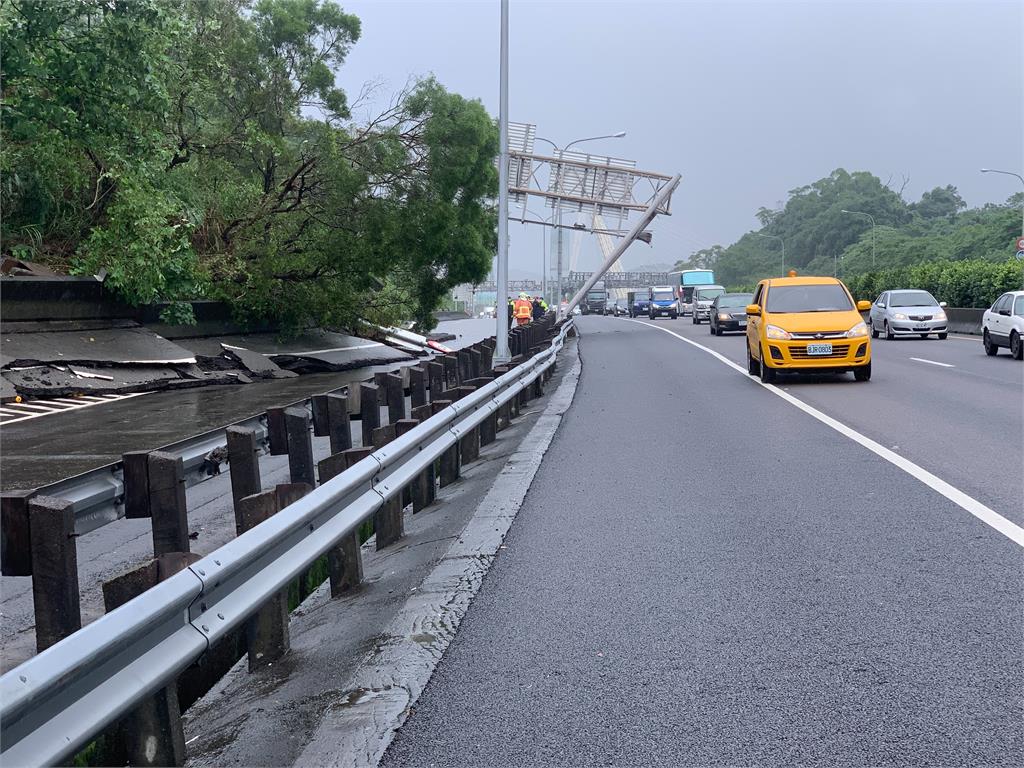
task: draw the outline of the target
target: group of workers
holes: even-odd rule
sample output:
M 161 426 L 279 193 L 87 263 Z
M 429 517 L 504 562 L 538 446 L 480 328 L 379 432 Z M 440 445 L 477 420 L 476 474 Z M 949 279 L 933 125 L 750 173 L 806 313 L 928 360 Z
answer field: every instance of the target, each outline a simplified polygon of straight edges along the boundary
M 541 295 L 532 298 L 525 292 L 521 292 L 517 299 L 509 299 L 508 306 L 508 315 L 510 327 L 514 318 L 516 325 L 524 325 L 533 320 L 540 320 L 548 310 L 548 305 Z

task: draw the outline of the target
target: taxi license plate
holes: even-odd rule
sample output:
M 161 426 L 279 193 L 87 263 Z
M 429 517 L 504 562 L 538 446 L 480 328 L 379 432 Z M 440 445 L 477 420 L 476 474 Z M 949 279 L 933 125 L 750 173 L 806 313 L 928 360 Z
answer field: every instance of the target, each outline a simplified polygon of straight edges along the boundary
M 831 355 L 833 351 L 832 343 L 820 343 L 818 344 L 808 344 L 807 349 L 807 355 Z
M 929 330 L 928 326 L 915 326 L 915 330 L 918 331 L 925 331 Z

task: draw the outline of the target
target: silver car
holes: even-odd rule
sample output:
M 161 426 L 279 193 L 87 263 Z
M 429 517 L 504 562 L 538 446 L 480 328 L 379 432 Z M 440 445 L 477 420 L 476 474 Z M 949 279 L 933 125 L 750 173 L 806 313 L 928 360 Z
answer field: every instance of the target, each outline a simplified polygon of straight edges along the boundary
M 931 334 L 936 334 L 939 339 L 947 339 L 947 317 L 944 309 L 946 303 L 937 301 L 929 292 L 921 290 L 893 290 L 884 292 L 877 298 L 871 308 L 868 320 L 872 338 L 876 338 L 882 333 L 889 341 L 897 336 L 917 336 L 925 339 Z

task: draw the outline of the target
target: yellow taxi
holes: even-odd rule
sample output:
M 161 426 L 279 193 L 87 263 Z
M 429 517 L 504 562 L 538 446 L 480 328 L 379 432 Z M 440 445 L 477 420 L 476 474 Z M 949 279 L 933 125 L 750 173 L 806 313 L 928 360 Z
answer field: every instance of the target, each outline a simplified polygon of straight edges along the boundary
M 797 277 L 792 272 L 790 277 L 766 279 L 758 284 L 751 304 L 747 306 L 747 353 L 748 373 L 760 376 L 764 383 L 774 382 L 779 372 L 836 372 L 853 371 L 856 381 L 868 381 L 871 376 L 871 355 L 869 330 L 859 312 L 871 310 L 869 301 L 855 302 L 846 286 L 840 280 L 829 277 Z

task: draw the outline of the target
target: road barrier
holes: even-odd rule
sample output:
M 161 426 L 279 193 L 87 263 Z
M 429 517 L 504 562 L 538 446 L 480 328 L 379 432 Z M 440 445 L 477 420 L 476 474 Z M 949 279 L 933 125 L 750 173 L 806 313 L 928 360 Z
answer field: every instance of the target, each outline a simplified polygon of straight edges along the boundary
M 409 499 L 415 512 L 432 502 L 438 462 L 441 485 L 457 480 L 462 467 L 517 414 L 522 403 L 543 392 L 543 382 L 552 376 L 557 354 L 572 331 L 571 319 L 557 326 L 550 317 L 513 331 L 511 341 L 517 353 L 512 363 L 438 394 L 444 396 L 417 407 L 414 417 L 377 428 L 375 447 L 347 448 L 319 463 L 321 487 L 298 482 L 236 498 L 237 537 L 200 560 L 187 552 L 187 540 L 179 540 L 182 510 L 181 458 L 166 453 L 149 455 L 151 490 L 161 495 L 157 508 L 170 510 L 161 529 L 161 551 L 154 561 L 103 586 L 110 612 L 0 677 L 0 763 L 7 765 L 57 764 L 67 760 L 120 719 L 131 718 L 122 746 L 131 764 L 154 764 L 152 754 L 165 764 L 182 764 L 185 758 L 178 698 L 187 674 L 200 659 L 220 657 L 221 667 L 233 665 L 242 632 L 253 669 L 287 651 L 287 608 L 281 592 L 326 555 L 333 597 L 362 580 L 361 552 L 355 534 L 369 521 L 375 521 L 378 549 L 402 538 L 403 503 Z M 311 479 L 306 466 L 307 414 L 298 411 L 285 414 L 288 438 L 302 441 L 302 461 L 292 474 Z M 69 504 L 37 498 L 32 503 L 45 508 L 56 526 L 71 527 Z M 235 441 L 235 450 L 251 456 L 256 435 L 242 430 L 247 439 Z M 245 487 L 232 488 L 232 495 L 259 487 L 249 463 Z

